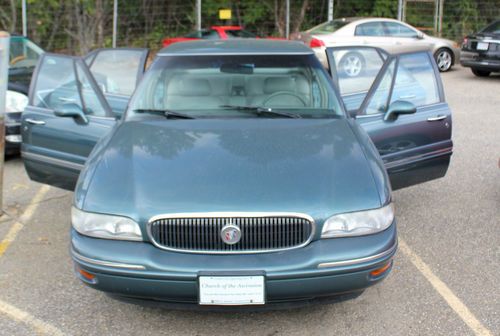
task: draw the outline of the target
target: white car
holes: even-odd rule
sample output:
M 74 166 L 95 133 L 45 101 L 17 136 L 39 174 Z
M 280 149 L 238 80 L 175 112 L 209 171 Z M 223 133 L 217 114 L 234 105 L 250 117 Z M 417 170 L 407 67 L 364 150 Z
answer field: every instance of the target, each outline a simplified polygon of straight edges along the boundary
M 460 48 L 456 42 L 449 40 L 430 36 L 403 22 L 397 20 L 385 18 L 343 18 L 323 23 L 304 32 L 299 33 L 291 38 L 302 41 L 313 49 L 322 63 L 327 67 L 327 61 L 325 51 L 326 47 L 349 45 L 366 45 L 384 47 L 392 45 L 398 45 L 411 44 L 416 45 L 423 44 L 432 46 L 432 52 L 441 72 L 448 71 L 460 58 Z M 356 54 L 346 54 L 340 63 L 345 74 L 352 77 L 357 76 L 363 71 L 366 60 Z

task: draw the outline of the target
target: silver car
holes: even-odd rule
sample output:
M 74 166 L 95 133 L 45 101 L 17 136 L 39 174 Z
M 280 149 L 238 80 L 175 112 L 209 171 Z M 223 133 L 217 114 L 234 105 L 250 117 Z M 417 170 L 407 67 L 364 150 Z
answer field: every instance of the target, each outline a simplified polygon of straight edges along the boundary
M 327 63 L 325 51 L 326 47 L 354 45 L 367 45 L 383 47 L 393 45 L 418 44 L 432 45 L 432 52 L 441 72 L 448 71 L 460 58 L 460 48 L 456 42 L 449 40 L 430 36 L 403 22 L 397 20 L 385 18 L 343 18 L 323 23 L 304 32 L 296 34 L 292 39 L 301 40 L 315 51 L 316 55 L 326 67 Z M 340 63 L 342 72 L 351 77 L 357 76 L 363 71 L 366 61 L 360 55 L 346 54 Z

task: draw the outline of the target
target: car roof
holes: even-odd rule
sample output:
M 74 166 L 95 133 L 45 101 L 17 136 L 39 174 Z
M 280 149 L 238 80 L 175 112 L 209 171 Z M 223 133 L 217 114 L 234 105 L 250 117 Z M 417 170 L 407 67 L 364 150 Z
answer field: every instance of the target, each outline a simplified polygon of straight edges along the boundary
M 233 39 L 229 40 L 202 40 L 179 42 L 162 49 L 157 56 L 204 55 L 265 55 L 288 54 L 313 54 L 312 50 L 301 42 L 297 41 L 257 39 Z
M 421 44 L 406 44 L 394 45 L 376 46 L 384 50 L 388 53 L 392 55 L 411 53 L 423 52 L 432 51 L 433 47 L 433 44 L 429 43 L 425 43 Z
M 369 22 L 375 22 L 379 21 L 390 22 L 397 22 L 401 23 L 403 22 L 396 19 L 383 17 L 343 17 L 341 18 L 336 18 L 332 20 L 332 21 L 339 22 L 345 22 L 349 24 L 350 23 L 356 22 L 358 24 Z M 324 23 L 331 22 L 331 21 L 328 21 L 323 23 L 324 25 Z M 314 27 L 310 29 L 308 30 L 310 30 L 314 28 Z

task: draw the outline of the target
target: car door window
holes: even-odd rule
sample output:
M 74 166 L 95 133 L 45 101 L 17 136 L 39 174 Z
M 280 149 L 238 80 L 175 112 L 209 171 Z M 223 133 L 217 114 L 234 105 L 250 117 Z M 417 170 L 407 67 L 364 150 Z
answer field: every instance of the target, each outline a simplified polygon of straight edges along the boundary
M 74 69 L 74 59 L 69 57 L 45 56 L 41 62 L 34 91 L 32 105 L 38 107 L 54 110 L 58 110 L 63 104 L 70 103 L 76 104 L 83 110 L 84 108 L 78 92 L 77 82 Z
M 351 111 L 359 108 L 376 77 L 383 65 L 386 57 L 382 51 L 376 48 L 370 47 L 348 47 L 344 48 L 332 48 L 327 50 L 332 76 L 338 87 L 347 110 Z
M 417 33 L 416 31 L 406 26 L 396 22 L 385 22 L 384 24 L 386 28 L 387 34 L 388 36 L 397 37 L 416 38 L 418 34 Z
M 35 44 L 26 38 L 22 37 L 16 36 L 12 37 L 10 42 L 9 57 L 9 66 L 11 69 L 20 68 L 18 69 L 27 68 L 34 68 L 36 65 L 40 56 L 43 52 L 43 50 Z
M 105 49 L 96 51 L 95 56 L 88 56 L 91 60 L 89 68 L 104 94 L 113 94 L 127 96 L 131 96 L 136 86 L 138 79 L 142 74 L 144 65 L 143 59 L 144 53 L 143 49 Z
M 109 116 L 109 108 L 102 98 L 90 73 L 81 59 L 73 57 L 46 54 L 43 57 L 38 69 L 35 85 L 30 96 L 32 106 L 39 107 L 56 111 L 61 109 L 67 104 L 72 104 L 77 106 L 86 114 L 98 116 Z
M 417 107 L 434 104 L 439 102 L 440 98 L 438 86 L 431 59 L 427 53 L 414 53 L 416 54 L 402 55 L 399 60 L 396 77 L 391 99 L 391 103 L 397 100 L 402 100 L 411 102 Z
M 364 114 L 369 115 L 384 113 L 386 112 L 388 104 L 391 91 L 391 88 L 394 76 L 395 63 L 397 62 L 393 58 L 387 68 L 387 69 L 372 96 L 370 97 L 364 110 Z
M 90 115 L 104 117 L 106 116 L 106 110 L 104 109 L 89 80 L 89 75 L 85 73 L 85 72 L 81 63 L 76 63 L 76 69 L 77 77 L 80 84 L 82 105 L 84 106 L 83 110 L 85 114 Z
M 382 22 L 369 22 L 358 25 L 355 30 L 355 35 L 358 36 L 383 36 L 385 35 L 384 28 Z

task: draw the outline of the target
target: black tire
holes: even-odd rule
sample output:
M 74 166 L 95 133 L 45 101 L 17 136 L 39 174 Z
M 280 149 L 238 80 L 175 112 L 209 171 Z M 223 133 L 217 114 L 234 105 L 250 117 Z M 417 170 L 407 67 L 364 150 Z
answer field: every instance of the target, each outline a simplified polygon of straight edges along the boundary
M 341 58 L 339 65 L 339 69 L 342 75 L 353 78 L 363 74 L 365 69 L 366 62 L 364 58 L 360 53 L 356 52 L 349 52 Z M 357 60 L 359 68 L 352 68 L 351 64 L 352 60 Z
M 450 49 L 446 48 L 440 48 L 435 52 L 434 57 L 437 65 L 440 72 L 446 72 L 450 70 L 454 63 L 454 58 L 453 53 Z
M 484 70 L 480 70 L 476 68 L 471 68 L 472 73 L 476 76 L 481 77 L 487 77 L 489 76 L 491 72 L 489 71 Z

